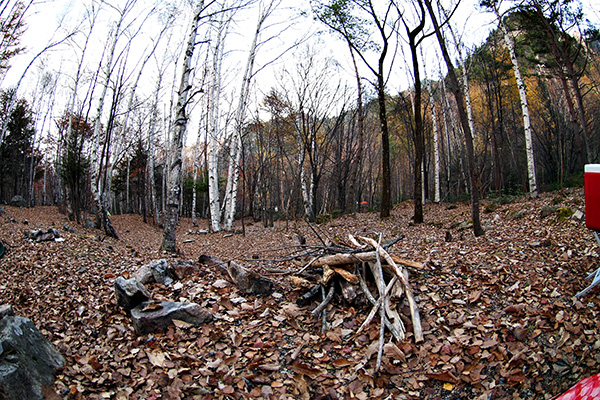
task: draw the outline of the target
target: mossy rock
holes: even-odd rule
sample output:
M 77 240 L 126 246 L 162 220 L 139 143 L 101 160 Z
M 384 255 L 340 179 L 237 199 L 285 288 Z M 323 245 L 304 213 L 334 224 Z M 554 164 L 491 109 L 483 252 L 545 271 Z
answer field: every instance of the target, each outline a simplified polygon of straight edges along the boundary
M 557 213 L 558 221 L 562 222 L 569 218 L 573 216 L 575 212 L 569 207 L 562 207 L 557 210 Z
M 316 216 L 315 222 L 318 224 L 325 224 L 333 220 L 333 216 L 330 214 L 320 214 Z
M 469 229 L 473 227 L 473 223 L 471 219 L 470 219 L 466 221 L 458 222 L 454 223 L 451 227 L 451 229 L 456 229 L 457 231 L 461 231 Z

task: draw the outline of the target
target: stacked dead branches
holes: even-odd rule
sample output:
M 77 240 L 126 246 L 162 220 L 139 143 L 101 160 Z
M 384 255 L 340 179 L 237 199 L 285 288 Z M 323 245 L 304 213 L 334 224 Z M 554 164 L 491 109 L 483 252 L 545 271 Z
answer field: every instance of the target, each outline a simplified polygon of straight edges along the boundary
M 335 293 L 334 277 L 338 277 L 343 296 L 347 298 L 353 296 L 353 291 L 361 290 L 372 305 L 371 311 L 355 334 L 360 334 L 373 320 L 375 316 L 379 314 L 380 328 L 378 357 L 376 369 L 380 368 L 384 342 L 384 335 L 386 328 L 396 340 L 401 341 L 406 340 L 406 328 L 398 310 L 405 296 L 409 308 L 415 342 L 423 341 L 423 335 L 418 307 L 409 283 L 408 273 L 404 266 L 422 269 L 422 264 L 391 255 L 381 244 L 381 235 L 379 241 L 366 237 L 354 237 L 350 234 L 349 243 L 344 250 L 333 254 L 321 255 L 312 258 L 298 273 L 314 268 L 322 268 L 322 274 L 317 285 L 302 297 L 300 301 L 311 298 L 320 292 L 323 300 L 312 312 L 313 316 L 322 318 L 323 330 L 327 329 L 327 307 Z M 367 283 L 367 276 L 373 277 L 375 290 L 370 289 Z

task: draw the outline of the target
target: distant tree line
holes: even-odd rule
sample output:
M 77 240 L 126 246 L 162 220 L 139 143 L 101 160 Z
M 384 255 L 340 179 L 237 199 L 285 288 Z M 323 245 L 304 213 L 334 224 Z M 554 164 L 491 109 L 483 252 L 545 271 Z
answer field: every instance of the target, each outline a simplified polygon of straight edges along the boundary
M 423 221 L 423 202 L 471 200 L 478 210 L 478 198 L 550 190 L 582 183 L 583 164 L 600 161 L 600 34 L 593 26 L 581 27 L 582 11 L 576 2 L 530 0 L 502 8 L 493 0 L 482 2 L 482 10 L 496 13 L 498 26 L 476 49 L 464 49 L 452 28 L 451 12 L 428 0 L 413 0 L 414 12 L 408 13 L 391 1 L 387 10 L 378 10 L 365 0 L 342 0 L 311 4 L 318 19 L 346 44 L 356 72 L 355 87 L 340 79 L 339 63 L 321 54 L 316 45 L 296 45 L 294 66 L 280 69 L 279 84 L 264 93 L 253 112 L 248 105 L 265 23 L 279 3 L 260 2 L 255 40 L 250 49 L 238 95 L 225 106 L 222 67 L 227 33 L 238 11 L 253 6 L 240 1 L 227 4 L 197 1 L 187 40 L 182 40 L 183 68 L 177 84 L 164 80 L 178 55 L 158 56 L 156 51 L 171 46 L 173 22 L 184 10 L 171 9 L 142 8 L 140 1 L 130 0 L 111 9 L 116 23 L 99 64 L 87 64 L 87 47 L 100 12 L 110 12 L 97 6 L 88 9 L 77 47 L 78 73 L 72 79 L 68 105 L 59 118 L 50 118 L 58 77 L 47 71 L 39 80 L 37 96 L 29 102 L 17 96 L 14 89 L 3 89 L 0 98 L 2 133 L 0 144 L 0 201 L 7 204 L 15 194 L 23 195 L 31 205 L 58 205 L 71 218 L 80 223 L 84 212 L 96 217 L 96 224 L 112 236 L 109 214 L 137 213 L 150 223 L 173 226 L 179 216 L 209 218 L 211 230 L 231 230 L 233 219 L 249 219 L 272 225 L 275 220 L 308 218 L 311 222 L 345 213 L 373 210 L 386 217 L 385 207 L 409 199 L 414 200 L 416 222 Z M 386 85 L 387 41 L 395 35 L 409 38 L 413 86 L 398 93 Z M 164 27 L 139 60 L 128 60 L 127 53 L 148 20 L 161 21 Z M 448 68 L 427 66 L 419 46 L 436 33 Z M 139 89 L 147 63 L 157 68 L 150 94 Z M 11 46 L 6 46 L 1 68 L 6 68 L 18 50 L 16 33 Z M 369 63 L 368 52 L 378 53 L 380 64 L 367 65 L 370 77 L 361 76 L 359 65 Z M 12 18 L 0 27 L 11 32 L 19 32 Z M 194 145 L 183 146 L 186 134 L 196 138 Z M 169 108 L 160 100 L 170 92 Z M 194 112 L 197 128 L 188 124 Z M 14 12 L 25 12 L 20 1 Z

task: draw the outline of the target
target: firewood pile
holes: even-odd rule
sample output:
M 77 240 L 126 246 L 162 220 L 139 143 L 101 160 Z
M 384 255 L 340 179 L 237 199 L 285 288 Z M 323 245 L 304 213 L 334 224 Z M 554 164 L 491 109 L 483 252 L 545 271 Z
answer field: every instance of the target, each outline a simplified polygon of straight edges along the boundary
M 386 328 L 397 341 L 404 341 L 406 337 L 406 328 L 399 311 L 405 297 L 408 304 L 415 342 L 423 342 L 423 336 L 418 307 L 412 291 L 406 266 L 419 269 L 424 269 L 422 264 L 392 255 L 385 249 L 393 245 L 397 240 L 385 246 L 381 246 L 381 235 L 379 241 L 366 237 L 356 237 L 349 235 L 349 241 L 319 249 L 311 246 L 311 251 L 302 255 L 305 262 L 304 267 L 289 278 L 293 284 L 306 287 L 311 282 L 300 276 L 310 276 L 312 271 L 318 270 L 323 272 L 317 277 L 318 282 L 306 293 L 298 299 L 298 304 L 305 304 L 321 293 L 321 303 L 312 311 L 312 315 L 322 319 L 323 330 L 327 329 L 327 307 L 338 289 L 339 294 L 347 300 L 352 301 L 361 291 L 372 305 L 371 311 L 354 335 L 360 334 L 373 320 L 379 314 L 380 328 L 378 365 L 379 367 L 384 341 L 384 334 Z

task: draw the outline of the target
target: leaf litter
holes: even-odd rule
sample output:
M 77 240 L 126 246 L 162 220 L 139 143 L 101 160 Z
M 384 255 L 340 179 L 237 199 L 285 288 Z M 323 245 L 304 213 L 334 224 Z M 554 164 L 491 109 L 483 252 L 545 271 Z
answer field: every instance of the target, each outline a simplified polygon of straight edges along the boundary
M 8 215 L 0 217 L 0 238 L 7 251 L 0 262 L 3 279 L 0 289 L 0 301 L 11 304 L 17 313 L 31 319 L 67 360 L 52 389 L 62 399 L 333 399 L 337 398 L 380 399 L 548 399 L 572 386 L 580 379 L 598 372 L 600 360 L 597 318 L 600 302 L 597 289 L 579 300 L 573 296 L 586 286 L 585 276 L 598 267 L 599 249 L 582 219 L 539 216 L 542 208 L 553 204 L 583 210 L 582 190 L 543 194 L 537 201 L 524 198 L 494 207 L 494 211 L 482 214 L 486 235 L 476 239 L 468 229 L 469 205 L 426 204 L 426 224 L 411 225 L 412 205 L 406 202 L 395 207 L 392 218 L 381 221 L 374 212 L 341 217 L 312 229 L 302 222 L 278 222 L 273 229 L 246 220 L 246 235 L 217 233 L 197 236 L 190 220 L 182 219 L 178 232 L 179 258 L 196 261 L 201 253 L 236 261 L 276 281 L 277 293 L 266 298 L 245 295 L 210 267 L 181 281 L 176 288 L 156 284 L 148 285 L 154 300 L 193 301 L 212 311 L 216 319 L 198 328 L 177 320 L 167 332 L 137 337 L 128 316 L 117 307 L 112 283 L 117 275 L 128 277 L 150 261 L 171 256 L 158 252 L 162 232 L 135 215 L 112 216 L 112 222 L 122 238 L 118 241 L 103 236 L 93 229 L 75 226 L 76 233 L 58 228 L 69 222 L 51 206 L 28 209 L 5 207 Z M 317 304 L 297 305 L 295 300 L 309 289 L 305 278 L 271 272 L 300 270 L 302 266 L 287 258 L 300 232 L 309 244 L 320 242 L 315 232 L 334 241 L 352 234 L 366 235 L 380 233 L 388 240 L 405 235 L 389 252 L 426 265 L 424 270 L 409 269 L 410 281 L 420 309 L 425 341 L 416 345 L 409 328 L 406 341 L 397 343 L 386 332 L 381 371 L 374 373 L 379 333 L 377 324 L 370 325 L 358 335 L 353 335 L 369 313 L 369 307 L 347 304 L 337 296 L 328 307 L 328 330 L 321 332 L 321 321 L 310 314 Z M 24 231 L 58 229 L 64 241 L 26 242 Z

